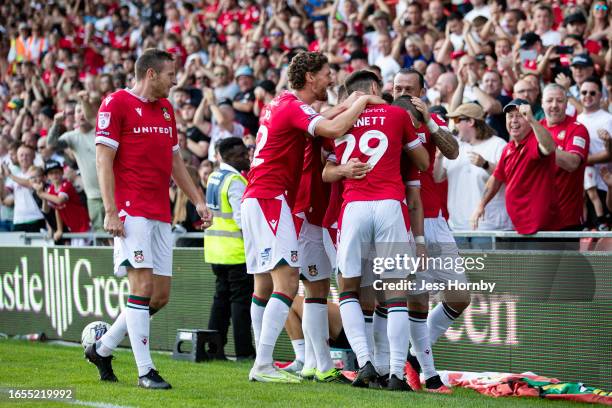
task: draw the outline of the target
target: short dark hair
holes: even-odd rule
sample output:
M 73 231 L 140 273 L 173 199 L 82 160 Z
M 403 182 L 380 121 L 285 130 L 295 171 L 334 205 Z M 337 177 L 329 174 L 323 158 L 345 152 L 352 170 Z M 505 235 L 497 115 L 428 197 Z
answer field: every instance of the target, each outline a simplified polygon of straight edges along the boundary
M 592 75 L 593 76 L 589 76 L 583 83 L 592 83 L 596 84 L 600 93 L 602 92 L 602 82 L 600 78 L 596 76 Z
M 423 12 L 423 8 L 421 4 L 418 2 L 411 2 L 407 7 L 407 8 L 412 7 L 417 7 L 421 13 Z
M 550 17 L 553 17 L 553 11 L 551 6 L 547 4 L 541 3 L 540 3 L 536 6 L 535 10 L 543 10 L 547 12 Z
M 447 21 L 457 20 L 462 21 L 463 21 L 464 17 L 461 13 L 454 11 L 456 12 L 451 12 L 447 19 Z
M 408 112 L 415 119 L 422 124 L 424 122 L 424 118 L 421 112 L 418 111 L 412 102 L 410 96 L 406 95 L 402 95 L 394 100 L 392 104 L 396 106 L 400 107 Z
M 417 70 L 411 67 L 412 68 L 404 68 L 400 69 L 396 75 L 409 75 L 413 74 L 418 76 L 419 84 L 421 89 L 425 89 L 425 80 L 423 74 Z
M 237 137 L 230 137 L 220 140 L 216 145 L 216 149 L 219 153 L 221 157 L 224 161 L 230 157 L 232 153 L 233 153 L 238 149 L 243 148 L 246 153 L 247 149 L 242 139 Z
M 147 48 L 136 61 L 135 68 L 136 79 L 141 80 L 146 76 L 146 72 L 151 69 L 158 73 L 163 69 L 163 64 L 166 62 L 174 62 L 174 56 L 169 52 L 153 48 Z
M 299 90 L 303 89 L 306 83 L 306 73 L 318 73 L 328 63 L 328 59 L 324 54 L 317 52 L 300 52 L 292 58 L 288 68 L 288 79 L 292 89 Z
M 344 84 L 348 93 L 350 94 L 356 91 L 361 91 L 368 92 L 372 83 L 374 83 L 382 88 L 381 82 L 377 74 L 370 70 L 360 70 L 354 72 L 347 77 Z

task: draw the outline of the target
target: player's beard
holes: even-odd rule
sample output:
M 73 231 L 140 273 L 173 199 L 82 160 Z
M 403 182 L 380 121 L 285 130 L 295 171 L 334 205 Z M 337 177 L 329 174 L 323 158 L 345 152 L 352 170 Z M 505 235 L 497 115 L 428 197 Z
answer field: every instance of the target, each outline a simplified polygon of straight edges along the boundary
M 316 92 L 315 95 L 317 101 L 326 102 L 328 98 L 327 90 L 327 86 Z

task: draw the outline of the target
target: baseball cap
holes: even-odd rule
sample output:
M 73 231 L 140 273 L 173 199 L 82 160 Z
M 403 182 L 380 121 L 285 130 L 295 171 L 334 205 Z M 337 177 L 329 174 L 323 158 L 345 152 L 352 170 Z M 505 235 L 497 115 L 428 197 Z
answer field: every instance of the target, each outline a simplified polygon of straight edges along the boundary
M 541 43 L 541 39 L 539 35 L 534 32 L 527 32 L 520 37 L 520 48 L 527 48 L 531 47 L 536 44 L 536 42 L 540 41 Z
M 276 86 L 274 82 L 269 80 L 264 80 L 260 82 L 256 85 L 262 88 L 267 92 L 271 94 L 274 94 L 276 89 Z
M 14 98 L 6 104 L 9 109 L 21 109 L 24 105 L 24 100 L 23 100 L 19 98 Z
M 582 23 L 582 24 L 586 24 L 587 22 L 586 18 L 582 12 L 576 12 L 565 17 L 564 21 L 564 25 Z
M 249 76 L 253 77 L 254 76 L 254 72 L 252 68 L 248 66 L 244 65 L 238 68 L 235 74 L 235 78 L 237 78 L 241 76 Z
M 40 113 L 46 116 L 50 119 L 53 119 L 55 112 L 53 108 L 51 106 L 47 105 L 40 109 Z
M 571 66 L 593 67 L 594 65 L 592 58 L 586 53 L 582 54 L 575 55 L 571 62 Z
M 476 103 L 470 102 L 461 105 L 454 111 L 447 114 L 448 119 L 449 118 L 466 117 L 474 119 L 481 120 L 484 118 L 484 111 L 482 107 Z
M 504 113 L 507 113 L 514 108 L 517 108 L 522 105 L 529 105 L 529 103 L 527 100 L 520 98 L 515 98 L 504 107 L 503 110 Z
M 54 170 L 63 170 L 62 166 L 58 161 L 54 160 L 49 160 L 45 162 L 44 169 L 44 173 L 46 174 L 51 171 Z

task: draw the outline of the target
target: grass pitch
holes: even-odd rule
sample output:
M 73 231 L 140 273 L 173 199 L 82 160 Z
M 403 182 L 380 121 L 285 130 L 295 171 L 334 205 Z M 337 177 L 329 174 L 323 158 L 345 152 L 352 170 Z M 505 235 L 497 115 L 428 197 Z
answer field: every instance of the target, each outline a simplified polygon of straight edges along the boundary
M 71 405 L 103 407 L 144 407 L 166 408 L 173 407 L 303 407 L 316 408 L 367 407 L 371 408 L 392 407 L 520 407 L 530 406 L 571 407 L 588 406 L 584 404 L 528 398 L 490 398 L 466 389 L 454 389 L 454 395 L 435 395 L 423 393 L 395 393 L 379 390 L 358 389 L 346 385 L 307 383 L 291 385 L 251 383 L 246 379 L 252 363 L 216 362 L 198 364 L 172 360 L 168 354 L 154 353 L 153 359 L 162 376 L 173 385 L 173 389 L 168 391 L 153 391 L 136 388 L 137 378 L 133 357 L 130 351 L 123 350 L 115 353 L 114 369 L 120 383 L 103 383 L 99 381 L 96 367 L 84 361 L 82 348 L 6 340 L 0 342 L 0 388 L 16 387 L 23 389 L 73 388 L 76 400 Z M 4 392 L 0 397 L 0 406 L 14 407 L 29 406 L 48 406 L 67 407 L 67 402 L 9 402 L 8 395 Z

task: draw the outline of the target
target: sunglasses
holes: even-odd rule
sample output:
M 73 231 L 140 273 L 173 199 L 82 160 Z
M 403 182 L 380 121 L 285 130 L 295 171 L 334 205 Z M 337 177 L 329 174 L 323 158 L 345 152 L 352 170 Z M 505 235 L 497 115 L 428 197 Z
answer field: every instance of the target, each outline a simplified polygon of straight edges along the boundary
M 458 117 L 453 119 L 455 123 L 459 123 L 461 122 L 470 120 L 470 118 L 464 117 Z
M 272 35 L 270 36 L 276 37 L 280 37 L 284 34 L 280 32 L 274 32 L 270 34 Z
M 590 96 L 596 96 L 597 94 L 597 92 L 595 91 L 581 91 L 581 95 L 585 96 L 589 95 Z
M 597 4 L 594 6 L 594 10 L 595 10 L 602 11 L 600 10 L 607 11 L 609 6 L 601 4 Z
M 218 72 L 213 74 L 215 75 L 213 76 L 218 77 L 222 77 L 226 75 L 227 74 L 220 72 Z

